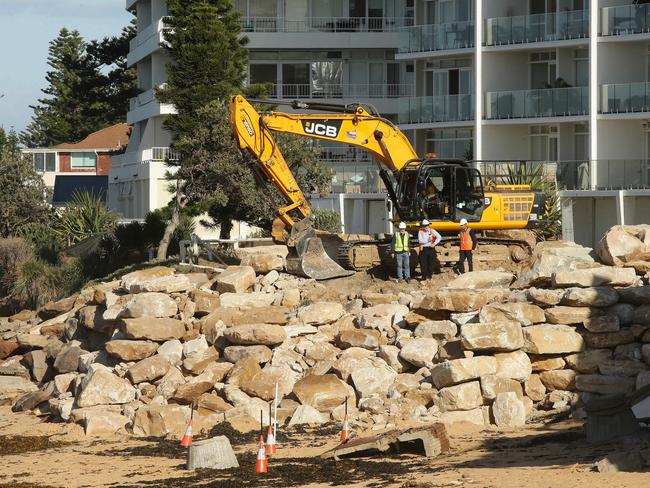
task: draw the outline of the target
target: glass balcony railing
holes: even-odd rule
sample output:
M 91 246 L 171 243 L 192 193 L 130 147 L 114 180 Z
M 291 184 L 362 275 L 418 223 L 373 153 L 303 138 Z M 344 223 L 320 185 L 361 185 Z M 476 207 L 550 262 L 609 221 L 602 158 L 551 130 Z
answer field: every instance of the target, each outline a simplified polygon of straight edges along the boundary
M 575 39 L 589 37 L 589 10 L 576 10 L 563 12 L 506 17 L 492 18 L 486 20 L 485 45 L 492 46 Z
M 307 98 L 307 99 L 320 98 L 333 98 L 335 99 L 346 98 L 356 99 L 361 98 L 392 98 L 412 96 L 414 91 L 413 84 L 314 84 L 284 84 L 275 86 L 271 94 L 271 98 L 284 99 Z
M 642 159 L 633 159 L 629 160 L 575 160 L 551 161 L 482 161 L 475 164 L 481 172 L 484 182 L 500 184 L 508 184 L 511 180 L 509 176 L 512 172 L 541 176 L 549 183 L 553 183 L 558 190 L 602 190 L 641 189 L 650 188 L 649 172 L 650 168 L 650 161 Z
M 601 86 L 601 113 L 605 113 L 650 112 L 650 83 L 646 82 L 640 82 L 638 83 L 614 84 L 606 84 Z
M 313 17 L 298 19 L 292 19 L 273 17 L 241 17 L 240 22 L 242 32 L 289 32 L 293 33 L 306 32 L 395 32 L 406 26 L 413 25 L 413 18 L 391 17 Z
M 458 94 L 460 95 L 430 96 L 406 98 L 400 101 L 398 117 L 398 124 L 405 124 L 428 123 L 462 121 L 474 120 L 474 111 L 473 98 L 471 94 Z
M 436 51 L 457 49 L 472 48 L 474 45 L 474 21 L 460 21 L 453 23 L 436 24 L 426 25 L 420 25 L 406 28 L 401 31 L 401 35 L 399 53 Z
M 645 4 L 617 6 L 602 8 L 601 27 L 603 36 L 624 35 L 650 32 L 650 4 Z
M 494 119 L 512 119 L 542 117 L 573 116 L 586 115 L 589 110 L 589 94 L 588 87 L 570 87 L 564 88 L 535 89 L 516 91 L 492 92 L 486 93 L 486 111 L 485 118 L 489 120 Z
M 332 182 L 332 192 L 337 193 L 381 193 L 387 191 L 379 175 L 376 165 L 370 164 L 344 164 L 336 162 L 327 165 L 334 171 Z M 330 163 L 328 160 L 324 162 Z

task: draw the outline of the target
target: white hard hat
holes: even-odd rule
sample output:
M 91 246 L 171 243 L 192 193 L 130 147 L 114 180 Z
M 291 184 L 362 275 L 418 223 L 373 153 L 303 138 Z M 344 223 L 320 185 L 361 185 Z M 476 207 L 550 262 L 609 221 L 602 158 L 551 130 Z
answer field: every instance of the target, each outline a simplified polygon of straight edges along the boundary
M 460 221 L 460 225 L 467 225 L 468 223 L 467 219 L 463 218 Z
M 424 219 L 423 221 L 422 219 L 421 226 L 429 226 L 430 224 L 428 220 L 427 219 Z
M 400 222 L 399 225 L 399 229 L 406 229 L 406 227 L 407 227 L 405 222 Z

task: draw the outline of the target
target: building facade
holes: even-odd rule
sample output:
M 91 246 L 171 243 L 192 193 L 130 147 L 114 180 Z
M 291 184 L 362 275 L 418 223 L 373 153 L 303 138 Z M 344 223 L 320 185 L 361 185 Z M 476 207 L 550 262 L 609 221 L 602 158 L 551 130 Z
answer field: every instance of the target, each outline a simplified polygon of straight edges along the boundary
M 129 142 L 129 135 L 131 130 L 128 124 L 117 124 L 110 127 L 94 132 L 81 141 L 61 144 L 48 148 L 35 148 L 23 149 L 23 153 L 31 157 L 35 170 L 42 174 L 44 182 L 49 191 L 50 203 L 56 206 L 63 206 L 68 202 L 74 192 L 86 190 L 101 194 L 102 198 L 107 199 L 107 186 L 108 176 L 111 169 L 112 160 L 125 150 Z
M 316 100 L 337 103 L 359 102 L 372 104 L 382 115 L 398 124 L 411 140 L 418 153 L 475 160 L 487 176 L 504 171 L 502 161 L 529 160 L 550 162 L 546 171 L 556 178 L 562 197 L 565 237 L 592 246 L 606 228 L 616 223 L 639 224 L 650 205 L 649 183 L 650 105 L 650 5 L 630 0 L 235 0 L 234 5 L 241 13 L 242 30 L 249 38 L 249 83 L 272 82 L 276 99 Z M 141 95 L 132 101 L 128 119 L 134 126 L 131 144 L 119 161 L 114 161 L 110 179 L 111 203 L 126 216 L 136 218 L 170 200 L 164 175 L 170 137 L 162 128 L 162 118 L 174 109 L 156 101 L 152 88 L 165 82 L 165 55 L 160 48 L 166 0 L 127 0 L 126 6 L 138 16 L 138 34 L 131 45 L 128 64 L 137 66 Z M 340 213 L 345 233 L 372 233 L 390 230 L 388 205 L 373 160 L 352 147 L 321 146 L 323 159 L 334 169 L 333 195 L 312 200 L 315 208 L 332 208 Z

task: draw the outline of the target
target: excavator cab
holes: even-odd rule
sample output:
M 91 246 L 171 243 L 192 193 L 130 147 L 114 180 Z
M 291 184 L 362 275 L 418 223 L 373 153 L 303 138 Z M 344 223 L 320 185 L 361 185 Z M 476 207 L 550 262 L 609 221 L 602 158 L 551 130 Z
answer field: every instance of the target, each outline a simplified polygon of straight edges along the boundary
M 397 203 L 397 210 L 402 220 L 407 221 L 418 221 L 425 218 L 430 221 L 459 221 L 462 217 L 471 222 L 477 222 L 481 220 L 485 201 L 481 177 L 479 171 L 468 166 L 460 160 L 437 160 L 413 161 L 396 174 L 395 194 Z

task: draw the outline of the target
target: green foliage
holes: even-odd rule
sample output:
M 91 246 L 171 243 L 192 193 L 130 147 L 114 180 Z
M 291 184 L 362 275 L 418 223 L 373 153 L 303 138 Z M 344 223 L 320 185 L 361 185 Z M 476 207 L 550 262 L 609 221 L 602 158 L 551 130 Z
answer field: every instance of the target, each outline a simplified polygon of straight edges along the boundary
M 539 239 L 555 239 L 561 237 L 562 226 L 560 201 L 554 180 L 544 174 L 545 164 L 537 164 L 529 163 L 527 164 L 519 164 L 515 167 L 508 166 L 508 175 L 503 178 L 502 184 L 511 185 L 529 185 L 532 190 L 545 192 L 546 196 L 546 218 L 542 226 L 533 230 Z
M 61 29 L 57 38 L 50 42 L 48 60 L 50 68 L 46 75 L 47 87 L 41 91 L 46 96 L 38 100 L 38 105 L 30 107 L 34 110 L 32 121 L 21 135 L 22 142 L 29 147 L 48 147 L 64 142 L 79 141 L 91 133 L 124 120 L 127 114 L 129 97 L 137 95 L 136 69 L 126 67 L 129 42 L 136 34 L 133 24 L 124 29 L 120 37 L 105 38 L 88 44 L 76 30 Z
M 107 232 L 112 231 L 117 220 L 117 214 L 109 210 L 104 203 L 101 195 L 87 192 L 75 192 L 69 205 L 57 213 L 53 227 L 53 232 L 70 245 L 80 241 L 96 233 Z
M 164 103 L 174 104 L 178 114 L 167 118 L 164 125 L 178 137 L 189 134 L 199 126 L 194 117 L 196 111 L 215 100 L 225 100 L 231 95 L 240 90 L 245 81 L 248 55 L 244 47 L 248 42 L 248 38 L 240 36 L 239 13 L 234 10 L 230 0 L 167 0 L 169 16 L 165 18 L 165 25 L 163 49 L 167 52 L 171 61 L 166 67 L 168 76 L 166 88 L 157 90 L 157 97 Z
M 318 209 L 313 211 L 314 221 L 313 227 L 316 229 L 332 233 L 341 233 L 341 217 L 339 213 L 331 210 L 322 210 Z
M 11 294 L 12 299 L 24 306 L 37 308 L 50 301 L 60 299 L 68 296 L 79 290 L 87 281 L 84 275 L 82 262 L 78 259 L 69 259 L 59 264 L 54 265 L 37 258 L 33 258 L 22 264 Z
M 47 221 L 49 211 L 45 201 L 47 191 L 41 176 L 35 171 L 30 157 L 21 155 L 15 140 L 15 135 L 10 134 L 0 150 L 0 237 L 7 237 L 15 234 L 26 224 L 43 223 Z
M 17 281 L 23 264 L 29 260 L 34 259 L 34 252 L 33 248 L 28 241 L 20 238 L 0 238 L 0 296 L 6 296 L 12 293 L 14 285 Z

